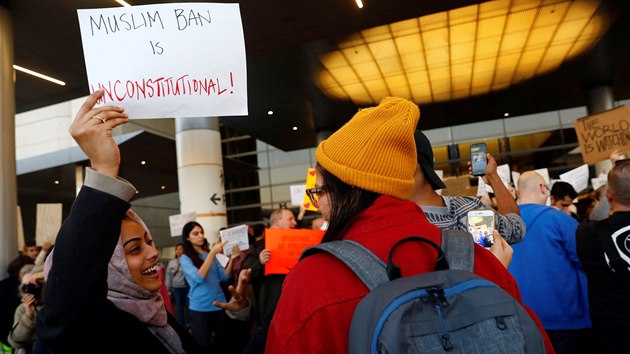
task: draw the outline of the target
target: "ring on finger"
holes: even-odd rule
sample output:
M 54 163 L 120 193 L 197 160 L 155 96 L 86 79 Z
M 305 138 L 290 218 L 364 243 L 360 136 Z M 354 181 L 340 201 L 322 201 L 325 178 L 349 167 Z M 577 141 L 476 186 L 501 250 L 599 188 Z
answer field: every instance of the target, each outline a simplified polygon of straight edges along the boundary
M 96 119 L 100 120 L 102 123 L 106 123 L 107 120 L 103 118 L 98 116 L 99 115 L 95 115 L 91 118 Z

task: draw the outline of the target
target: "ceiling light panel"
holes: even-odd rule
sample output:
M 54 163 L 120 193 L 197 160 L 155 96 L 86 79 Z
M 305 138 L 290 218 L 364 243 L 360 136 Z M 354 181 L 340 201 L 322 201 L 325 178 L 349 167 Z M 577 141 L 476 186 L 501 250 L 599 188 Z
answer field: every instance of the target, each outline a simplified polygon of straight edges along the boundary
M 411 99 L 418 103 L 437 102 L 485 94 L 507 88 L 517 83 L 556 69 L 564 62 L 586 51 L 603 35 L 609 24 L 595 14 L 601 1 L 517 1 L 492 1 L 367 29 L 352 35 L 337 43 L 337 49 L 318 56 L 323 68 L 316 78 L 320 87 L 330 96 L 351 100 L 359 105 L 376 104 L 385 96 L 399 96 Z

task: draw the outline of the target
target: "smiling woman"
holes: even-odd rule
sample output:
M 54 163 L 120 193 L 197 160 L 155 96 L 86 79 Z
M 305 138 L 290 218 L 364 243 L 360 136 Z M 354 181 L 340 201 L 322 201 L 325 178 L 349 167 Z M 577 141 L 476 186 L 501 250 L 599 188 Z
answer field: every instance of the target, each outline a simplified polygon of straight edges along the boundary
M 135 194 L 135 187 L 119 177 L 120 151 L 111 134 L 111 129 L 128 121 L 122 109 L 113 106 L 93 107 L 104 92 L 98 91 L 89 97 L 79 111 L 70 128 L 71 135 L 90 159 L 91 167 L 87 169 L 85 182 L 74 203 L 70 214 L 59 231 L 54 253 L 48 259 L 45 271 L 48 277 L 46 292 L 46 305 L 37 316 L 37 331 L 39 338 L 34 353 L 57 352 L 61 353 L 100 352 L 102 348 L 117 348 L 124 353 L 206 353 L 194 340 L 186 328 L 182 327 L 166 309 L 164 300 L 159 291 L 162 285 L 158 270 L 158 253 L 149 229 L 138 215 L 130 209 L 129 201 Z M 248 318 L 249 304 L 243 293 L 248 281 L 249 271 L 242 271 L 237 288 L 230 290 L 234 296 L 229 303 L 215 302 L 214 306 L 232 311 L 235 317 Z M 107 124 L 92 118 L 97 115 L 106 120 Z M 92 324 L 97 320 L 97 330 Z

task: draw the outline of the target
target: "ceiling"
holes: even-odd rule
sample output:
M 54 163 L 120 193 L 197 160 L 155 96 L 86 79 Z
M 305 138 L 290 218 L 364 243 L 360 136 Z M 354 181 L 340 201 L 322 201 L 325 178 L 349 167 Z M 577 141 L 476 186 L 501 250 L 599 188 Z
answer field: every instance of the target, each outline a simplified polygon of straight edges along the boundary
M 358 108 L 352 101 L 331 98 L 322 92 L 312 79 L 316 65 L 317 48 L 323 48 L 359 30 L 478 3 L 474 1 L 367 0 L 363 9 L 358 9 L 353 0 L 320 0 L 311 2 L 284 0 L 239 0 L 247 54 L 249 117 L 221 117 L 222 123 L 286 151 L 316 146 L 316 132 L 335 130 L 348 120 Z M 562 65 L 555 71 L 489 94 L 446 102 L 421 105 L 421 128 L 427 129 L 501 118 L 506 111 L 515 116 L 584 105 L 588 88 L 601 85 L 612 85 L 616 99 L 630 99 L 630 42 L 626 39 L 630 30 L 630 16 L 623 1 L 604 0 L 602 7 L 611 12 L 616 20 L 593 50 Z M 62 0 L 52 1 L 30 0 L 9 0 L 7 6 L 12 14 L 14 22 L 15 63 L 65 81 L 67 86 L 60 86 L 20 73 L 16 74 L 16 111 L 21 112 L 88 95 L 87 82 L 76 9 L 120 6 L 113 0 Z M 128 0 L 133 5 L 164 3 L 170 1 Z M 112 57 L 124 56 L 124 50 Z M 266 114 L 270 109 L 274 112 L 273 117 Z

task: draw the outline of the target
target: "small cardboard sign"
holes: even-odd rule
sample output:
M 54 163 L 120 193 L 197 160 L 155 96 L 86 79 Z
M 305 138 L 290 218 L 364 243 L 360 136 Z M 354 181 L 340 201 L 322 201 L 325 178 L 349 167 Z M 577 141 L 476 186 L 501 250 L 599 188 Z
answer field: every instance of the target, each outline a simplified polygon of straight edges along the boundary
M 442 195 L 447 196 L 463 196 L 469 194 L 470 181 L 468 175 L 462 175 L 464 176 L 445 178 L 443 181 L 446 187 L 446 188 L 442 190 Z
M 272 274 L 287 274 L 298 261 L 303 250 L 309 247 L 320 243 L 325 232 L 324 230 L 304 229 L 265 229 L 265 248 L 271 252 L 270 260 L 265 265 L 265 275 Z
M 574 125 L 583 159 L 585 163 L 594 164 L 600 161 L 608 159 L 612 151 L 617 149 L 623 151 L 630 150 L 630 108 L 623 104 L 622 106 L 575 120 Z

